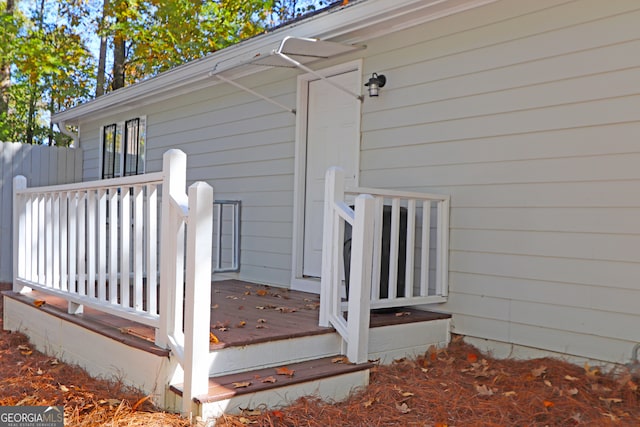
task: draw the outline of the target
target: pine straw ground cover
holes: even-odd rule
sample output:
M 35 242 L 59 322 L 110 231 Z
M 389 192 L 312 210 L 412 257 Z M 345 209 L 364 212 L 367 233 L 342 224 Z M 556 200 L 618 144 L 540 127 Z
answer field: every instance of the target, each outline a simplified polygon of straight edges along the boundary
M 289 407 L 272 410 L 250 409 L 240 415 L 223 417 L 217 421 L 220 426 L 468 426 L 640 426 L 640 394 L 637 377 L 622 369 L 611 375 L 604 375 L 591 366 L 580 367 L 554 359 L 539 359 L 527 361 L 496 360 L 457 339 L 446 349 L 433 349 L 415 360 L 400 360 L 389 366 L 374 367 L 370 387 L 354 393 L 346 402 L 327 404 L 312 398 L 301 398 Z M 126 387 L 118 380 L 93 379 L 80 368 L 65 364 L 52 357 L 33 350 L 23 334 L 1 331 L 0 336 L 0 405 L 64 405 L 67 426 L 187 426 L 188 422 L 176 415 L 158 412 L 142 394 Z

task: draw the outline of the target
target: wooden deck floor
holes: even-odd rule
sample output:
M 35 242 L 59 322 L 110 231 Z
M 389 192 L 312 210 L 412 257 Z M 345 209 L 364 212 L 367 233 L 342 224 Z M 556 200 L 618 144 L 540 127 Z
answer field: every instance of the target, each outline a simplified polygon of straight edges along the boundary
M 211 331 L 219 341 L 210 345 L 212 350 L 227 347 L 333 332 L 332 328 L 318 327 L 319 295 L 255 284 L 237 280 L 226 280 L 212 282 Z M 166 350 L 154 346 L 154 329 L 145 325 L 85 307 L 84 315 L 67 315 L 67 302 L 61 298 L 47 295 L 41 292 L 34 291 L 26 295 L 20 295 L 10 292 L 4 293 L 10 297 L 32 305 L 35 299 L 47 301 L 39 309 L 131 346 L 159 354 L 165 354 Z M 449 315 L 404 308 L 400 310 L 371 313 L 371 327 L 447 318 Z

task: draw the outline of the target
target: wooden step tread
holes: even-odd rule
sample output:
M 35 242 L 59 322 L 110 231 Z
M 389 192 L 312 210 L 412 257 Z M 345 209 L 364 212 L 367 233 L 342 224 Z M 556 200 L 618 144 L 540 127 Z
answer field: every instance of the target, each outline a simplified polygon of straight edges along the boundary
M 369 369 L 375 365 L 371 363 L 357 364 L 340 363 L 347 358 L 337 355 L 276 367 L 266 368 L 245 372 L 209 378 L 209 389 L 208 394 L 193 398 L 198 403 L 206 403 L 219 401 L 246 394 L 273 389 L 286 386 Z M 171 390 L 181 396 L 183 384 L 171 386 Z

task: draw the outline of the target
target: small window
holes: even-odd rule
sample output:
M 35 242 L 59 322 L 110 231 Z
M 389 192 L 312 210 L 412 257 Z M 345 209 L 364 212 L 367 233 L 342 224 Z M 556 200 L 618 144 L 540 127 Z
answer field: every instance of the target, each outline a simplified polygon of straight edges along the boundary
M 130 176 L 144 173 L 145 141 L 145 117 L 130 119 L 123 123 L 116 123 L 103 126 L 102 131 L 102 170 L 101 175 L 103 179 L 125 176 Z
M 119 173 L 120 157 L 118 154 L 119 150 L 119 141 L 117 129 L 117 125 L 115 123 L 103 127 L 102 136 L 103 147 L 102 152 L 102 178 L 113 178 Z

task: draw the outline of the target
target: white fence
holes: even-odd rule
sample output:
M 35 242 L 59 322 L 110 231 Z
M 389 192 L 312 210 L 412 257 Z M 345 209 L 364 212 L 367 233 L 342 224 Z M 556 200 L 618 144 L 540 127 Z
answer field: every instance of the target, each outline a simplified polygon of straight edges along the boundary
M 370 309 L 410 306 L 446 302 L 448 292 L 449 196 L 366 188 L 344 189 L 344 173 L 338 168 L 330 168 L 326 176 L 320 325 L 335 327 L 347 344 L 347 356 L 353 363 L 367 362 Z M 347 300 L 343 300 L 343 284 L 347 284 Z M 351 206 L 346 200 L 350 196 L 356 196 Z
M 24 175 L 32 185 L 43 185 L 62 184 L 80 181 L 82 173 L 82 159 L 80 151 L 72 148 L 43 146 L 4 142 L 0 144 L 0 278 L 0 282 L 10 282 L 12 278 L 12 180 L 15 175 Z
M 208 391 L 208 363 L 212 261 L 213 191 L 209 185 L 201 182 L 191 185 L 186 193 L 186 155 L 177 149 L 165 152 L 162 172 L 84 183 L 44 187 L 27 188 L 25 177 L 14 177 L 14 292 L 28 292 L 31 288 L 62 297 L 69 301 L 69 313 L 81 313 L 84 305 L 156 327 L 156 344 L 171 349 L 184 371 L 183 411 L 187 414 L 191 412 L 192 397 Z M 161 200 L 160 220 L 162 224 L 158 230 L 158 200 Z

